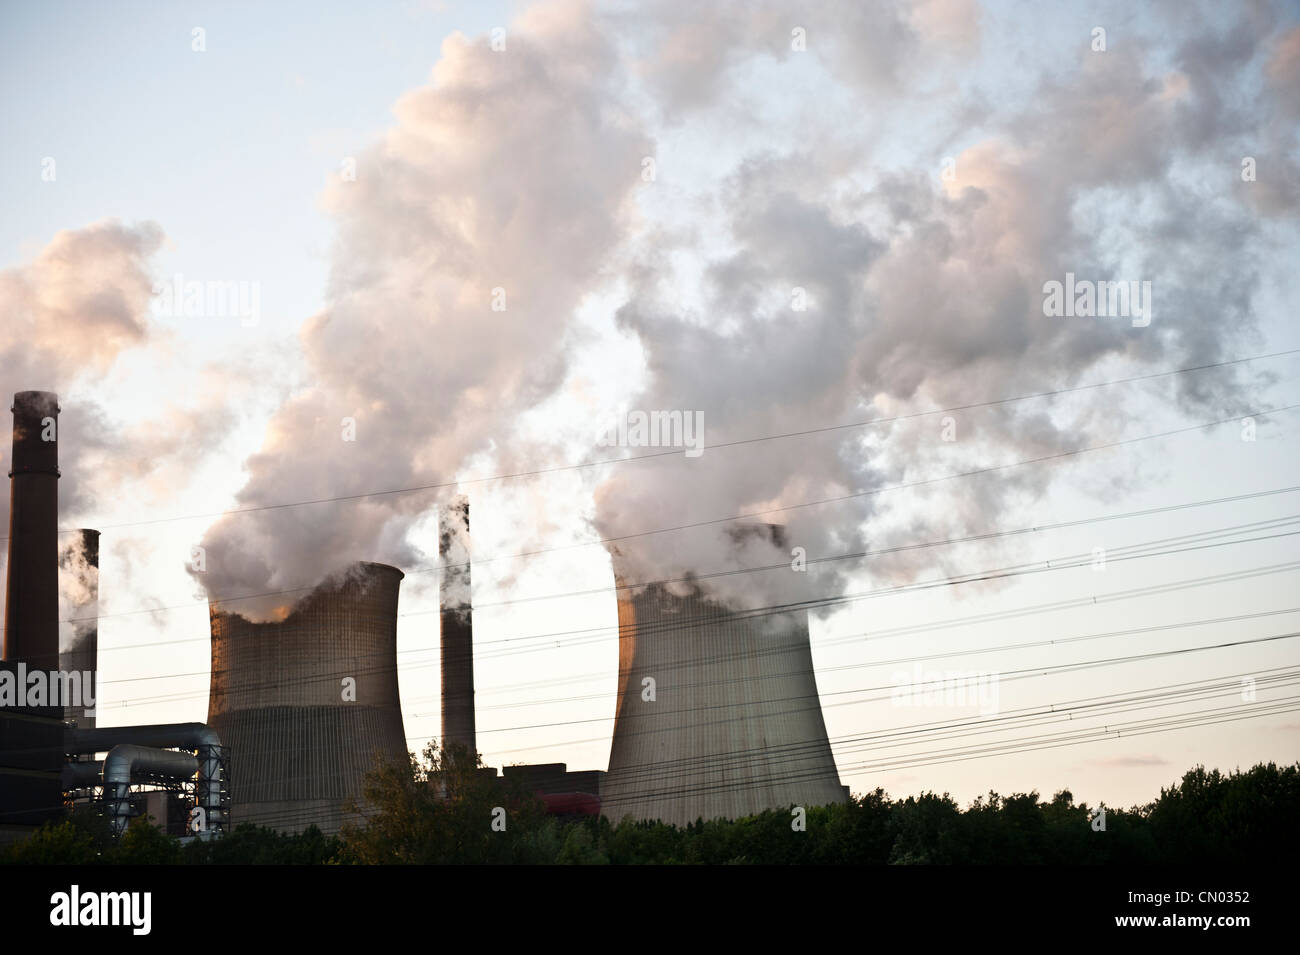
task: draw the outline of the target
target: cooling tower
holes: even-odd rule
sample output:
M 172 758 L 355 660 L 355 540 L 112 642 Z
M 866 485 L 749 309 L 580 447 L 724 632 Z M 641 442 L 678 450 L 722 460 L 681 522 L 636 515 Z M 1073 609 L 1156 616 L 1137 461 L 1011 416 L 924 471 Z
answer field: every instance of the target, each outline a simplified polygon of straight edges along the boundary
M 52 392 L 25 391 L 14 394 L 11 470 L 11 501 L 3 658 L 7 661 L 25 661 L 30 667 L 51 670 L 58 669 L 58 581 L 57 504 L 58 491 L 57 396 Z
M 700 819 L 736 818 L 770 809 L 817 806 L 845 800 L 821 711 L 811 655 L 806 612 L 761 616 L 732 612 L 697 594 L 678 597 L 656 584 L 633 591 L 620 589 L 618 609 L 620 632 L 619 693 L 608 770 L 601 784 L 602 813 L 616 822 L 627 816 L 684 825 Z M 620 556 L 614 554 L 614 570 L 621 589 L 626 579 Z
M 67 673 L 90 674 L 91 684 L 97 693 L 97 648 L 99 549 L 100 532 L 92 529 L 80 529 L 73 534 L 69 543 L 60 556 L 60 569 L 69 617 L 62 635 L 59 654 L 59 669 Z M 93 709 L 88 713 L 82 702 L 64 702 L 64 719 L 82 729 L 95 728 L 95 717 Z
M 324 582 L 279 622 L 256 623 L 210 605 L 212 665 L 208 724 L 217 731 L 228 750 L 232 823 L 264 825 L 283 831 L 300 831 L 313 823 L 329 834 L 350 818 L 343 807 L 348 798 L 361 796 L 364 774 L 373 767 L 376 754 L 406 760 L 407 750 L 400 706 L 396 658 L 396 622 L 401 570 L 380 563 L 357 563 L 343 576 Z
M 475 718 L 468 500 L 461 497 L 441 511 L 439 548 L 442 567 L 441 600 L 441 700 L 442 744 L 462 744 L 473 755 L 477 757 Z

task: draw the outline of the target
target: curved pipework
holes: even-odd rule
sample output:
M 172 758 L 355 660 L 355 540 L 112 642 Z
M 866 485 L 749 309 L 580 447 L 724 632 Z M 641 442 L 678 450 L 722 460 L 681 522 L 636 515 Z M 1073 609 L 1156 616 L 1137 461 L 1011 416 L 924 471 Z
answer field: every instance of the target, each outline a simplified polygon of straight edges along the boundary
M 221 746 L 221 741 L 216 731 L 203 722 L 111 727 L 75 728 L 68 735 L 69 753 L 77 754 L 104 751 L 119 743 L 132 743 L 143 746 L 158 747 L 182 746 L 196 749 L 205 746 Z
M 179 747 L 198 750 L 196 767 L 199 773 L 198 804 L 207 812 L 207 829 L 219 833 L 225 829 L 222 808 L 223 773 L 222 746 L 219 734 L 206 724 L 194 722 L 120 727 L 77 728 L 68 732 L 66 748 L 73 755 L 98 752 L 132 745 L 139 748 Z M 111 799 L 105 775 L 105 801 Z M 177 754 L 195 760 L 188 754 Z
M 106 811 L 115 833 L 119 835 L 126 829 L 130 814 L 129 791 L 132 777 L 138 775 L 164 776 L 182 780 L 192 777 L 199 769 L 200 759 L 187 753 L 158 749 L 132 744 L 119 744 L 110 750 L 103 764 L 103 782 Z

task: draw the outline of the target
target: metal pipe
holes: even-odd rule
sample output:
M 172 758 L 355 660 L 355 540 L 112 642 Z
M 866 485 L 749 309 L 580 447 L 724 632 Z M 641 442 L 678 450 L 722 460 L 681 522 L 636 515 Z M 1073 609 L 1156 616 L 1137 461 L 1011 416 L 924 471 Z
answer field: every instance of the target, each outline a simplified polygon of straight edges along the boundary
M 111 826 L 118 835 L 125 831 L 130 816 L 129 789 L 133 777 L 142 775 L 163 776 L 180 780 L 188 779 L 199 771 L 200 760 L 190 754 L 130 744 L 119 744 L 110 750 L 103 764 L 103 784 L 105 805 Z
M 85 728 L 73 728 L 67 735 L 67 752 L 71 754 L 92 753 L 105 751 L 116 745 L 126 743 L 152 747 L 175 747 L 198 748 L 202 746 L 221 746 L 221 740 L 216 731 L 206 724 L 198 722 Z
M 61 772 L 61 787 L 65 792 L 73 790 L 86 789 L 99 785 L 102 777 L 102 762 L 88 756 L 82 761 L 78 761 L 65 764 Z
M 139 748 L 179 747 L 198 750 L 196 767 L 200 773 L 198 803 L 207 815 L 207 829 L 217 832 L 223 831 L 225 822 L 222 810 L 223 768 L 223 749 L 219 733 L 204 723 L 185 723 L 114 727 L 74 728 L 67 733 L 65 747 L 69 755 L 91 754 L 108 750 L 124 745 L 133 745 Z M 110 797 L 105 783 L 105 800 Z

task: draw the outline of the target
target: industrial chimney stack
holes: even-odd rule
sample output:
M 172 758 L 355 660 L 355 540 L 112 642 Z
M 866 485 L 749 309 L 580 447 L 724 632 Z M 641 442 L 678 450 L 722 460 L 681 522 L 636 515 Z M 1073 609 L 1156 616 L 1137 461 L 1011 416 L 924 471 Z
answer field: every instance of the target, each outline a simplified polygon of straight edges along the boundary
M 11 497 L 4 640 L 0 670 L 9 686 L 22 685 L 26 672 L 57 670 L 59 656 L 57 510 L 58 455 L 57 450 L 57 395 L 47 392 L 27 391 L 14 394 L 12 454 L 10 471 Z M 0 705 L 0 844 L 60 815 L 62 808 L 60 772 L 64 759 L 64 729 L 61 706 L 19 700 Z
M 441 688 L 442 743 L 444 747 L 455 744 L 465 745 L 473 758 L 477 758 L 475 719 L 472 614 L 470 568 L 469 501 L 462 495 L 441 510 L 439 551 L 442 567 L 441 598 Z
M 67 673 L 89 673 L 96 689 L 98 685 L 97 656 L 99 553 L 100 531 L 92 529 L 79 529 L 61 554 L 60 565 L 64 576 L 69 615 L 68 630 L 60 648 L 60 670 Z M 95 728 L 95 715 L 80 702 L 64 703 L 64 719 L 83 729 Z
M 14 395 L 11 470 L 11 502 L 3 658 L 7 661 L 23 661 L 33 669 L 53 670 L 59 668 L 57 511 L 58 463 L 57 429 L 58 405 L 56 393 L 25 390 Z

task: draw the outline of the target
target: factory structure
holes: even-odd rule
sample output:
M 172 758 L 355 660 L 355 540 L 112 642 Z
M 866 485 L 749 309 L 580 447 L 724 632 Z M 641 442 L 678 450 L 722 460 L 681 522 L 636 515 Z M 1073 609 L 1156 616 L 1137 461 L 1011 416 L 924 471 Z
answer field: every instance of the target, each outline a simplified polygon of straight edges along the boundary
M 164 813 L 174 803 L 190 810 L 177 824 L 193 838 L 216 838 L 225 832 L 229 810 L 225 749 L 215 731 L 200 722 L 98 728 L 94 712 L 97 688 L 98 531 L 76 530 L 61 556 L 58 526 L 58 399 L 52 392 L 26 391 L 14 394 L 10 486 L 10 510 L 3 651 L 0 661 L 0 841 L 18 840 L 78 802 L 96 802 L 114 831 L 121 834 L 135 815 Z M 78 581 L 69 640 L 61 647 L 59 610 L 60 569 Z
M 208 721 L 232 753 L 232 794 L 237 821 L 293 831 L 314 823 L 325 832 L 336 832 L 345 820 L 344 801 L 361 795 L 360 784 L 376 755 L 399 757 L 407 753 L 398 688 L 396 633 L 399 587 L 404 574 L 392 566 L 358 562 L 299 602 L 282 622 L 253 623 L 236 613 L 211 608 L 211 676 Z
M 603 812 L 612 819 L 658 820 L 682 826 L 700 819 L 737 818 L 777 807 L 824 805 L 845 800 L 824 723 L 812 661 L 806 611 L 775 614 L 731 611 L 697 593 L 677 597 L 658 583 L 637 588 L 624 578 L 619 553 L 612 555 L 619 594 L 619 666 L 617 707 L 609 763 L 600 788 Z
M 142 815 L 187 838 L 213 838 L 244 822 L 293 833 L 314 825 L 329 834 L 354 821 L 366 774 L 380 758 L 403 761 L 409 757 L 399 696 L 396 636 L 401 569 L 361 560 L 322 582 L 277 621 L 253 622 L 215 599 L 209 605 L 211 668 L 207 722 L 116 727 L 97 726 L 92 697 L 68 692 L 73 674 L 94 685 L 97 678 L 99 532 L 58 530 L 58 398 L 49 392 L 19 392 L 14 396 L 5 628 L 0 673 L 0 842 L 19 838 L 78 804 L 97 805 L 118 833 Z M 631 579 L 621 554 L 611 554 L 618 594 L 619 664 L 612 742 L 607 770 L 571 771 L 562 763 L 505 766 L 502 775 L 538 794 L 552 815 L 660 820 L 675 824 L 847 800 L 826 734 L 811 656 L 806 611 L 767 614 L 729 610 L 697 591 L 683 596 Z M 442 746 L 459 745 L 477 756 L 469 504 L 461 497 L 440 511 Z M 62 694 L 24 692 L 39 671 Z M 72 609 L 60 640 L 60 574 Z

